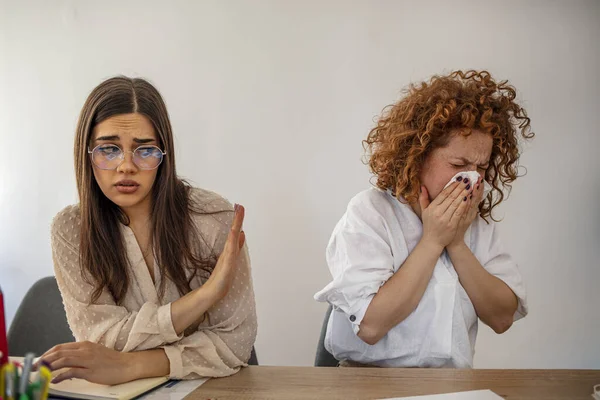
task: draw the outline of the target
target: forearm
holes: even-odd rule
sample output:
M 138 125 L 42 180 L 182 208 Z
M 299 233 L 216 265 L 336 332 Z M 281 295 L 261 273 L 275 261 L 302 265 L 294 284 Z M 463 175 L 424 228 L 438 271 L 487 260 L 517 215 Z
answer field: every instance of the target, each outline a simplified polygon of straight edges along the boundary
M 129 369 L 131 375 L 129 380 L 133 380 L 145 378 L 167 376 L 170 374 L 170 366 L 169 361 L 163 349 L 152 349 L 154 350 L 136 351 L 138 352 L 125 353 L 129 359 Z
M 208 286 L 201 286 L 175 301 L 171 305 L 171 317 L 174 329 L 178 335 L 182 333 L 189 327 L 193 325 L 197 326 L 204 318 L 205 312 L 216 303 L 216 296 Z
M 422 239 L 399 269 L 379 290 L 372 300 L 360 325 L 358 336 L 368 344 L 375 344 L 386 335 L 388 331 L 408 317 L 418 305 L 429 283 L 435 266 L 444 248 Z
M 461 282 L 468 295 L 480 319 L 497 333 L 502 333 L 509 329 L 513 321 L 513 317 L 518 305 L 517 298 L 510 288 L 501 280 L 486 271 L 464 242 L 446 248 Z

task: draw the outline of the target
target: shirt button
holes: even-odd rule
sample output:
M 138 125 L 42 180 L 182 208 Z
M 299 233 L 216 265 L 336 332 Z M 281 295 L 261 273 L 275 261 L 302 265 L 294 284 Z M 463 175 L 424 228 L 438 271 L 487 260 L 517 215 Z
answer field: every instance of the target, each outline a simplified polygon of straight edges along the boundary
M 354 322 L 356 319 L 355 315 L 351 315 L 349 318 L 351 322 Z

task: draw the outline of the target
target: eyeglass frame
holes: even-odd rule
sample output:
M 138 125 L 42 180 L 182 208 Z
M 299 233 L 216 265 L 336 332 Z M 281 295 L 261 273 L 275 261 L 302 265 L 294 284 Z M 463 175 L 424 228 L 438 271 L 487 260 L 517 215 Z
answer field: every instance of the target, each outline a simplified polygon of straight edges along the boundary
M 90 156 L 90 161 L 100 169 L 110 171 L 117 170 L 120 166 L 125 160 L 125 153 L 132 153 L 132 161 L 136 166 L 142 170 L 149 171 L 157 169 L 162 163 L 167 153 L 162 150 L 162 149 L 155 145 L 143 144 L 139 146 L 133 150 L 124 150 L 120 147 L 114 144 L 99 144 L 90 151 L 88 147 L 88 154 L 93 154 L 94 151 L 101 146 L 114 146 L 118 148 L 121 152 L 122 156 L 121 157 L 121 161 L 115 168 L 109 169 L 105 169 L 98 166 L 94 161 L 93 156 Z M 136 163 L 133 157 L 135 152 L 141 147 L 153 147 L 157 149 L 161 152 L 162 156 L 160 162 L 156 167 L 148 169 L 147 168 L 143 168 Z

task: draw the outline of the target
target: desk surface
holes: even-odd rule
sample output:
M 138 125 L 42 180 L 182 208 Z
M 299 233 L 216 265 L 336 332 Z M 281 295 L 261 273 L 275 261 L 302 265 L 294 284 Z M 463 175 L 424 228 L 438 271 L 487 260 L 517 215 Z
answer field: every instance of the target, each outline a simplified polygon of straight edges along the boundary
M 600 384 L 600 370 L 492 370 L 359 368 L 274 367 L 264 366 L 252 366 L 242 370 L 236 375 L 225 378 L 212 379 L 185 398 L 191 400 L 220 399 L 292 400 L 301 399 L 372 399 L 444 393 L 472 390 L 489 389 L 508 400 L 529 400 L 534 399 L 557 400 L 590 400 L 594 384 Z

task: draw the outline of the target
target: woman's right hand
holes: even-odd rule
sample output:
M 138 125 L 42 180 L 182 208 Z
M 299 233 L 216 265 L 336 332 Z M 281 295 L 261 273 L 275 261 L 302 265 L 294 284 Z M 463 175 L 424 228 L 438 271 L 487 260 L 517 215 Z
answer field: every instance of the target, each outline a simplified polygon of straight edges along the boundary
M 232 226 L 223 250 L 208 280 L 201 286 L 175 301 L 171 305 L 171 317 L 174 329 L 178 335 L 195 331 L 205 318 L 208 310 L 227 295 L 233 283 L 237 269 L 240 252 L 245 242 L 245 236 L 242 227 L 245 211 L 242 206 L 236 205 L 234 209 L 234 216 Z
M 215 301 L 216 302 L 225 297 L 230 289 L 237 269 L 239 254 L 245 243 L 245 234 L 242 229 L 243 222 L 245 214 L 245 210 L 243 206 L 236 204 L 234 208 L 234 216 L 232 226 L 223 250 L 212 273 L 207 281 L 202 287 L 208 290 Z
M 423 235 L 422 239 L 442 248 L 445 248 L 455 237 L 460 221 L 465 215 L 468 210 L 468 200 L 472 190 L 471 183 L 462 181 L 453 183 L 441 192 L 433 201 L 429 202 L 429 195 L 425 186 L 421 186 L 421 192 L 419 198 L 419 202 L 421 209 L 421 218 L 423 222 Z

